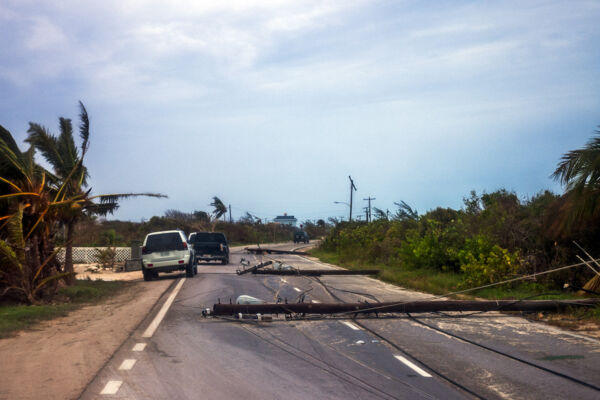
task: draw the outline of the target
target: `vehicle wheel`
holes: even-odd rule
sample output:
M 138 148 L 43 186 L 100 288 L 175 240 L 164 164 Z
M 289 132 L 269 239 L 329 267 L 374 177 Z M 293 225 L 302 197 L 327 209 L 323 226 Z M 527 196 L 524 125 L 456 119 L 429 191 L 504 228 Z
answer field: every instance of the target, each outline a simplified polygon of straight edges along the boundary
M 227 258 L 228 259 L 223 259 L 222 261 L 222 265 L 226 265 L 229 264 L 229 259 Z
M 142 270 L 144 281 L 150 281 L 152 278 L 152 272 L 147 270 L 146 268 L 142 267 Z
M 193 270 L 194 268 L 194 275 L 197 275 L 198 273 L 198 269 L 197 264 L 195 264 Z
M 190 278 L 194 276 L 194 273 L 192 264 L 192 260 L 191 260 L 186 267 L 186 277 L 190 277 Z

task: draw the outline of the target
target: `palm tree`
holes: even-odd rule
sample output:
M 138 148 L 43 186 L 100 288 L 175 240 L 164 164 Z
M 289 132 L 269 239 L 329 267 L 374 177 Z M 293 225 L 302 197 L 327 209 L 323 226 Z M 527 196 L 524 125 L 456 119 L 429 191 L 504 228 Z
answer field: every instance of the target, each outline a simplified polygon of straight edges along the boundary
M 570 151 L 563 155 L 552 177 L 565 186 L 565 192 L 563 206 L 561 207 L 563 215 L 564 225 L 568 227 L 574 223 L 590 217 L 597 216 L 600 212 L 600 130 L 596 130 L 594 138 L 590 139 L 584 148 Z
M 0 296 L 7 295 L 32 303 L 36 301 L 45 285 L 67 274 L 58 274 L 59 267 L 56 261 L 52 237 L 54 226 L 53 220 L 59 208 L 65 206 L 54 201 L 57 178 L 34 162 L 35 149 L 31 147 L 22 153 L 10 133 L 0 125 Z
M 209 204 L 214 208 L 212 212 L 213 218 L 212 231 L 214 231 L 216 224 L 220 217 L 221 217 L 227 213 L 227 207 L 217 196 L 213 196 L 213 202 Z
M 67 201 L 69 207 L 61 207 L 60 220 L 62 225 L 66 227 L 65 261 L 64 271 L 69 273 L 68 283 L 74 283 L 73 264 L 73 239 L 75 225 L 84 214 L 106 215 L 115 211 L 118 207 L 118 201 L 126 198 L 139 196 L 166 197 L 165 195 L 152 193 L 127 193 L 90 196 L 90 190 L 84 190 L 87 186 L 88 172 L 83 163 L 85 155 L 88 149 L 90 124 L 87 112 L 82 102 L 80 100 L 80 121 L 79 132 L 81 140 L 81 147 L 77 149 L 73 136 L 73 127 L 70 119 L 59 118 L 60 133 L 58 137 L 54 136 L 44 127 L 35 123 L 30 123 L 29 135 L 26 141 L 41 152 L 44 157 L 52 167 L 56 176 L 62 185 L 57 189 L 56 201 Z M 93 201 L 99 198 L 99 204 Z
M 79 129 L 82 142 L 80 152 L 74 143 L 72 123 L 70 119 L 59 117 L 60 135 L 56 138 L 46 128 L 38 124 L 30 122 L 29 135 L 26 141 L 39 150 L 52 167 L 57 177 L 61 180 L 63 189 L 58 195 L 57 199 L 63 199 L 82 194 L 83 188 L 87 186 L 88 171 L 83 164 L 83 160 L 88 147 L 89 139 L 89 120 L 87 112 L 81 100 L 79 103 L 81 124 Z M 73 272 L 72 244 L 75 225 L 81 214 L 81 209 L 75 208 L 64 208 L 61 220 L 66 229 L 65 272 Z M 70 275 L 70 283 L 74 283 L 74 276 Z
M 412 209 L 406 202 L 401 200 L 400 203 L 396 202 L 393 203 L 398 207 L 394 219 L 403 221 L 406 220 L 411 220 L 416 221 L 419 219 L 419 215 L 416 209 Z

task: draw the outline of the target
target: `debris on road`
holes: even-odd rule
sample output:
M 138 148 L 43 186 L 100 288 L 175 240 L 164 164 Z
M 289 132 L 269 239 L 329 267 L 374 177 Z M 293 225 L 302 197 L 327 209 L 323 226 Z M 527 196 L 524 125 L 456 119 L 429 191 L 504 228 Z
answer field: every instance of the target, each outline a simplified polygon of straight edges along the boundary
M 392 302 L 378 303 L 299 303 L 279 304 L 275 303 L 253 304 L 213 304 L 213 315 L 262 314 L 287 314 L 296 313 L 300 314 L 383 313 L 422 313 L 426 312 L 475 311 L 485 312 L 492 311 L 522 311 L 527 312 L 554 311 L 571 307 L 587 307 L 600 305 L 600 299 L 583 299 L 579 300 L 532 300 L 522 301 L 516 300 L 470 301 L 459 300 L 437 301 Z
M 238 275 L 242 275 L 251 272 L 253 272 L 259 269 L 260 268 L 270 265 L 274 262 L 272 261 L 267 261 L 260 264 L 254 266 L 250 268 L 241 270 L 237 270 L 236 272 Z
M 265 254 L 263 253 L 272 254 L 283 254 L 304 255 L 308 255 L 308 253 L 300 251 L 293 251 L 283 250 L 264 248 L 252 248 L 246 247 L 245 250 L 250 253 L 259 254 Z
M 311 276 L 332 275 L 376 275 L 381 271 L 377 270 L 336 270 L 332 269 L 318 270 L 311 270 L 289 269 L 274 269 L 255 270 L 251 272 L 254 274 L 287 275 Z
M 236 300 L 236 304 L 248 305 L 251 304 L 262 304 L 267 303 L 264 301 L 259 299 L 252 296 L 246 295 L 240 295 Z

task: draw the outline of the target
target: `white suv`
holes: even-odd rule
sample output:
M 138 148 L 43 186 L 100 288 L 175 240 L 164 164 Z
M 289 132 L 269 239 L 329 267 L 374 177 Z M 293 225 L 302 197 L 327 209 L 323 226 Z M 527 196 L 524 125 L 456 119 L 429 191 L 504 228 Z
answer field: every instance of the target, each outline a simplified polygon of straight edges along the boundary
M 186 270 L 186 277 L 193 277 L 197 272 L 197 267 L 193 247 L 188 244 L 185 233 L 180 230 L 171 230 L 151 233 L 146 236 L 143 243 L 142 252 L 142 270 L 145 282 L 158 277 L 158 272 L 170 272 L 178 270 Z

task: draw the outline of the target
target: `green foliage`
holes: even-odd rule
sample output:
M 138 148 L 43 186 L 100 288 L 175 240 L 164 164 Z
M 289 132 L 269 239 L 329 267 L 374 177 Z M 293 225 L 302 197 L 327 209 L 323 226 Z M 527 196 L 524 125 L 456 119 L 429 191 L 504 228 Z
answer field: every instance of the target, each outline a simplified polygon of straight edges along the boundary
M 460 265 L 460 269 L 464 274 L 464 286 L 469 287 L 473 287 L 502 281 L 515 276 L 520 269 L 520 262 L 518 252 L 512 253 L 496 244 L 492 244 L 488 237 L 481 235 L 476 235 L 475 237 L 467 239 L 464 246 L 457 254 Z
M 113 296 L 117 294 L 129 285 L 129 283 L 121 281 L 84 280 L 78 280 L 75 285 L 64 287 L 59 290 L 59 294 L 66 296 L 70 302 L 77 303 L 84 303 L 99 300 Z
M 399 209 L 392 220 L 379 219 L 371 223 L 357 222 L 337 222 L 321 245 L 322 250 L 336 254 L 342 263 L 354 262 L 387 265 L 395 271 L 385 271 L 385 275 L 394 275 L 399 271 L 434 271 L 456 273 L 463 282 L 462 286 L 475 286 L 542 271 L 573 262 L 576 251 L 571 241 L 576 240 L 596 256 L 600 251 L 600 224 L 584 224 L 577 233 L 559 238 L 552 234 L 553 209 L 562 198 L 548 191 L 541 192 L 528 199 L 521 199 L 513 192 L 502 189 L 479 195 L 473 190 L 464 200 L 464 209 L 436 208 L 420 216 L 404 202 L 398 204 Z M 590 278 L 588 270 L 578 269 L 541 277 L 540 282 L 549 287 L 559 288 L 566 282 L 581 286 Z
M 116 263 L 116 249 L 113 247 L 108 247 L 103 249 L 97 248 L 95 250 L 95 256 L 98 260 L 99 264 L 98 266 L 103 269 L 113 269 Z

